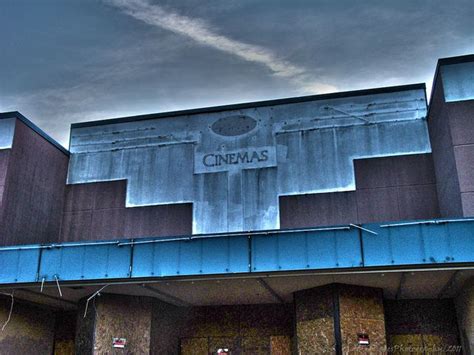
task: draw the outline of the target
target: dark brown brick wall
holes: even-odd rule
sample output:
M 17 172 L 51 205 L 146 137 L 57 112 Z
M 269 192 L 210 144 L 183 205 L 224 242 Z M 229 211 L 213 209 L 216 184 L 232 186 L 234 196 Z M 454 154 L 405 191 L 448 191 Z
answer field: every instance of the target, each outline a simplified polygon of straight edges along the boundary
M 68 156 L 20 121 L 16 119 L 16 124 L 12 149 L 8 153 L 8 167 L 5 178 L 2 207 L 3 213 L 0 228 L 0 245 L 9 245 L 35 243 L 55 242 L 58 236 L 67 170 Z M 4 171 L 5 158 L 6 154 L 4 152 L 0 167 L 0 171 Z
M 192 233 L 192 204 L 178 204 L 125 208 L 126 180 L 120 181 L 67 185 L 60 236 L 60 241 L 97 240 L 103 240 L 121 238 L 134 238 L 156 236 L 188 235 Z
M 434 218 L 439 217 L 439 212 L 433 162 L 431 154 L 415 155 L 355 160 L 356 191 L 331 193 L 313 194 L 280 197 L 280 217 L 281 228 L 294 228 L 353 223 L 365 223 L 415 219 Z

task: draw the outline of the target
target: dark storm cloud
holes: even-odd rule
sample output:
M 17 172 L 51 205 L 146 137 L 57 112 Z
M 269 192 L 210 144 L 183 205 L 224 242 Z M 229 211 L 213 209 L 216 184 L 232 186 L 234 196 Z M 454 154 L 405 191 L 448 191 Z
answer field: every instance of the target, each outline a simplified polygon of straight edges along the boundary
M 273 0 L 259 1 L 184 0 L 180 1 L 112 0 L 0 0 L 0 39 L 4 50 L 0 59 L 0 111 L 19 110 L 66 145 L 70 122 L 135 114 L 315 93 L 331 90 L 341 90 L 431 81 L 437 58 L 474 52 L 474 2 L 470 0 L 447 1 L 277 1 Z

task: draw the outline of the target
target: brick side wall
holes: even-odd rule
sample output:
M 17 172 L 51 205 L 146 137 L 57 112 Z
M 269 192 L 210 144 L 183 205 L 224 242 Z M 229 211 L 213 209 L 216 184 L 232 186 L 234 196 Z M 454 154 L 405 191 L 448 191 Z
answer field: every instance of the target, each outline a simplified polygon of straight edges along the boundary
M 458 175 L 459 185 L 461 196 L 461 201 L 463 212 L 463 216 L 468 217 L 474 216 L 474 138 L 474 100 L 458 102 L 451 102 L 446 104 L 449 114 L 449 122 L 453 145 L 455 159 Z
M 68 156 L 62 152 L 45 139 L 28 127 L 22 121 L 16 120 L 13 146 L 9 153 L 8 168 L 6 172 L 2 204 L 3 214 L 0 229 L 0 245 L 10 245 L 34 243 L 56 242 L 60 224 L 68 160 Z M 5 169 L 0 166 L 0 170 Z
M 192 204 L 179 204 L 125 208 L 126 180 L 120 181 L 67 185 L 60 235 L 59 240 L 63 242 L 83 240 L 103 240 L 121 238 L 129 238 L 157 236 L 190 235 L 192 231 Z
M 280 210 L 281 228 L 294 228 L 353 223 L 387 222 L 385 221 L 438 218 L 439 212 L 433 163 L 431 154 L 415 155 L 357 160 L 354 162 L 356 179 L 356 191 L 288 196 L 280 196 Z

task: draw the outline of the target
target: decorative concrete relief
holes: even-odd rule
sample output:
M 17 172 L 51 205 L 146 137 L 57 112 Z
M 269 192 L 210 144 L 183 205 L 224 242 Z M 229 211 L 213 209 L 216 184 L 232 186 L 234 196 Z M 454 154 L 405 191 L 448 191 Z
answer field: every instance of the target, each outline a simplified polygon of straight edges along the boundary
M 68 174 L 68 184 L 120 180 L 127 179 L 126 207 L 183 203 L 193 203 L 193 234 L 275 229 L 280 227 L 279 196 L 355 190 L 353 159 L 426 153 L 431 151 L 426 122 L 426 105 L 424 89 L 420 86 L 397 91 L 329 98 L 299 99 L 252 105 L 178 113 L 160 114 L 140 120 L 114 120 L 96 125 L 74 125 L 71 132 L 71 156 Z

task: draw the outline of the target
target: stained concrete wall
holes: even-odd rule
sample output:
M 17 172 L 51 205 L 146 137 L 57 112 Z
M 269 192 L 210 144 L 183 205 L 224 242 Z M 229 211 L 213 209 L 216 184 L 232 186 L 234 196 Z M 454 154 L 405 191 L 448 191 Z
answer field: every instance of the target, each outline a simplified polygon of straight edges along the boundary
M 9 153 L 2 152 L 0 167 L 0 191 L 3 187 L 1 207 L 2 211 L 0 225 L 0 245 L 9 245 L 52 242 L 56 242 L 59 229 L 67 170 L 68 156 L 17 118 L 15 125 L 15 131 L 13 139 L 13 145 Z
M 431 154 L 421 154 L 415 155 L 355 160 L 356 191 L 347 192 L 312 194 L 280 197 L 281 228 L 293 228 L 354 223 L 360 223 L 383 222 L 401 220 L 439 218 L 439 210 L 433 161 Z
M 71 185 L 66 185 L 66 190 L 59 241 L 99 240 L 156 236 L 165 236 L 188 235 L 192 233 L 192 204 L 176 204 L 129 208 L 125 208 L 126 180 L 108 182 Z
M 388 345 L 396 354 L 405 353 L 412 347 L 414 353 L 425 353 L 429 352 L 442 353 L 460 353 L 460 348 L 458 328 L 456 322 L 456 311 L 452 299 L 420 299 L 416 300 L 385 300 L 385 313 Z
M 44 308 L 40 308 L 30 304 L 15 300 L 10 320 L 2 332 L 0 330 L 0 354 L 27 354 L 48 355 L 52 354 L 54 342 L 55 324 L 55 312 Z M 0 327 L 4 325 L 7 320 L 10 311 L 11 297 L 0 296 Z

